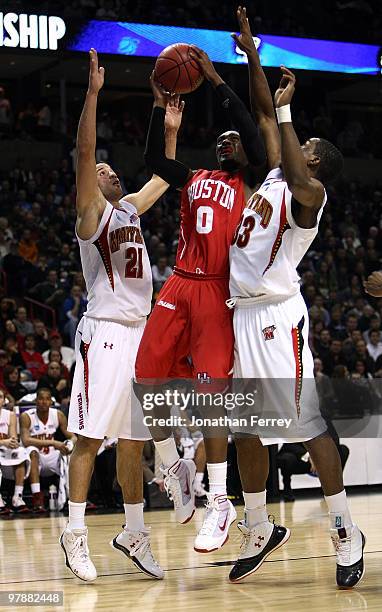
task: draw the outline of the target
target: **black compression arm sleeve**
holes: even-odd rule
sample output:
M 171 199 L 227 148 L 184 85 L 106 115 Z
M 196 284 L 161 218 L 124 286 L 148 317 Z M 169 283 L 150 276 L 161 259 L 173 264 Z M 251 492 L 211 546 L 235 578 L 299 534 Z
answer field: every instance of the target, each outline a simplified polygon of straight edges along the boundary
M 178 161 L 166 158 L 165 151 L 165 138 L 164 127 L 165 109 L 158 107 L 153 107 L 147 138 L 144 156 L 146 164 L 150 171 L 159 176 L 168 183 L 174 187 L 181 188 L 185 185 L 190 175 L 191 170 L 185 165 Z
M 216 86 L 216 93 L 222 107 L 226 109 L 235 128 L 239 132 L 244 150 L 251 165 L 261 165 L 266 161 L 266 157 L 264 145 L 258 127 L 253 118 L 242 101 L 232 89 L 226 83 Z

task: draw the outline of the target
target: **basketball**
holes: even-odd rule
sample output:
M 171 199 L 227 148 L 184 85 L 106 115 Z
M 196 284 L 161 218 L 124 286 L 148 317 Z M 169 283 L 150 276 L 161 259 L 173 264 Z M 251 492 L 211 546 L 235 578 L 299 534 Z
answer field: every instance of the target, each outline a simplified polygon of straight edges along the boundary
M 203 81 L 204 76 L 197 62 L 190 57 L 190 45 L 183 43 L 178 43 L 166 47 L 160 54 L 157 59 L 155 66 L 155 78 L 166 90 L 172 93 L 183 94 L 189 93 L 197 89 Z

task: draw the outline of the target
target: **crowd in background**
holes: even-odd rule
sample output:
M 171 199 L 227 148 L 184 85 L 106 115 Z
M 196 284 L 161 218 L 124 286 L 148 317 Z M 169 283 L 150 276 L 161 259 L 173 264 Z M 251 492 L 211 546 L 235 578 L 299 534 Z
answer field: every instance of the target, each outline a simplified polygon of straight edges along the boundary
M 0 177 L 0 264 L 2 278 L 0 309 L 0 384 L 16 402 L 28 391 L 31 381 L 50 387 L 59 401 L 67 404 L 70 393 L 70 381 L 74 360 L 74 335 L 77 324 L 86 308 L 86 289 L 81 270 L 78 248 L 74 233 L 75 215 L 75 178 L 70 161 L 64 158 L 55 170 L 49 169 L 46 160 L 41 160 L 39 170 L 33 171 L 23 167 L 22 162 L 10 172 L 3 172 Z M 329 202 L 321 223 L 318 237 L 298 268 L 302 279 L 302 291 L 309 309 L 311 324 L 311 346 L 316 362 L 316 371 L 331 377 L 348 377 L 368 379 L 382 376 L 382 339 L 381 328 L 382 302 L 365 294 L 362 283 L 372 271 L 381 268 L 382 246 L 382 185 L 363 185 L 355 181 L 345 181 L 329 190 Z M 179 194 L 170 190 L 141 220 L 143 230 L 152 266 L 154 297 L 170 274 L 175 258 L 179 232 Z M 140 186 L 122 178 L 126 193 Z M 140 184 L 145 180 L 144 171 L 137 177 Z M 35 302 L 48 306 L 49 310 L 36 307 Z
M 364 158 L 382 158 L 382 146 L 380 138 L 371 138 L 372 126 L 358 117 L 356 113 L 345 115 L 338 122 L 324 105 L 308 103 L 309 112 L 296 108 L 294 118 L 295 127 L 303 140 L 313 135 L 325 138 L 336 144 L 345 156 Z M 77 112 L 72 108 L 68 114 L 69 118 L 64 135 L 60 130 L 60 112 L 54 101 L 42 100 L 35 103 L 29 102 L 25 108 L 15 111 L 4 87 L 0 87 L 0 139 L 17 139 L 25 141 L 59 141 L 69 144 L 75 139 L 77 126 L 76 124 Z M 97 123 L 97 134 L 98 144 L 107 146 L 111 143 L 122 143 L 142 146 L 145 142 L 149 112 L 149 105 L 146 98 L 140 100 L 138 97 L 132 111 L 115 109 L 113 105 L 101 106 Z M 179 143 L 200 148 L 213 148 L 219 127 L 196 124 L 189 115 L 179 135 Z M 188 98 L 188 103 L 192 108 L 198 102 Z M 142 115 L 142 105 L 148 106 L 146 116 Z

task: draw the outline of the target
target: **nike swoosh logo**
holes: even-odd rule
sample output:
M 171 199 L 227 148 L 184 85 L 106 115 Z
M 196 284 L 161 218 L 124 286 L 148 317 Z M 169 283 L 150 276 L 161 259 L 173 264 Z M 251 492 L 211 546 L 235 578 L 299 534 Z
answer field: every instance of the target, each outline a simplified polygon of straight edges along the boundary
M 223 525 L 220 525 L 219 523 L 219 529 L 223 532 L 225 529 L 227 522 L 228 518 L 228 514 L 227 514 L 224 522 Z

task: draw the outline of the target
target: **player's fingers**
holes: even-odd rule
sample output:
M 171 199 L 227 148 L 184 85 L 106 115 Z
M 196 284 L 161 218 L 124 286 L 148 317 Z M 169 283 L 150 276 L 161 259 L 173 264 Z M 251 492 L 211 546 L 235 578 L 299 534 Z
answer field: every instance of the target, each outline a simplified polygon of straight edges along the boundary
M 185 106 L 185 102 L 183 99 L 180 103 L 179 108 L 180 112 L 183 112 Z
M 175 94 L 171 100 L 171 104 L 177 108 L 179 108 L 180 100 L 180 96 L 177 94 Z
M 235 44 L 239 44 L 239 39 L 236 33 L 231 33 L 231 35 L 232 39 L 237 43 Z

